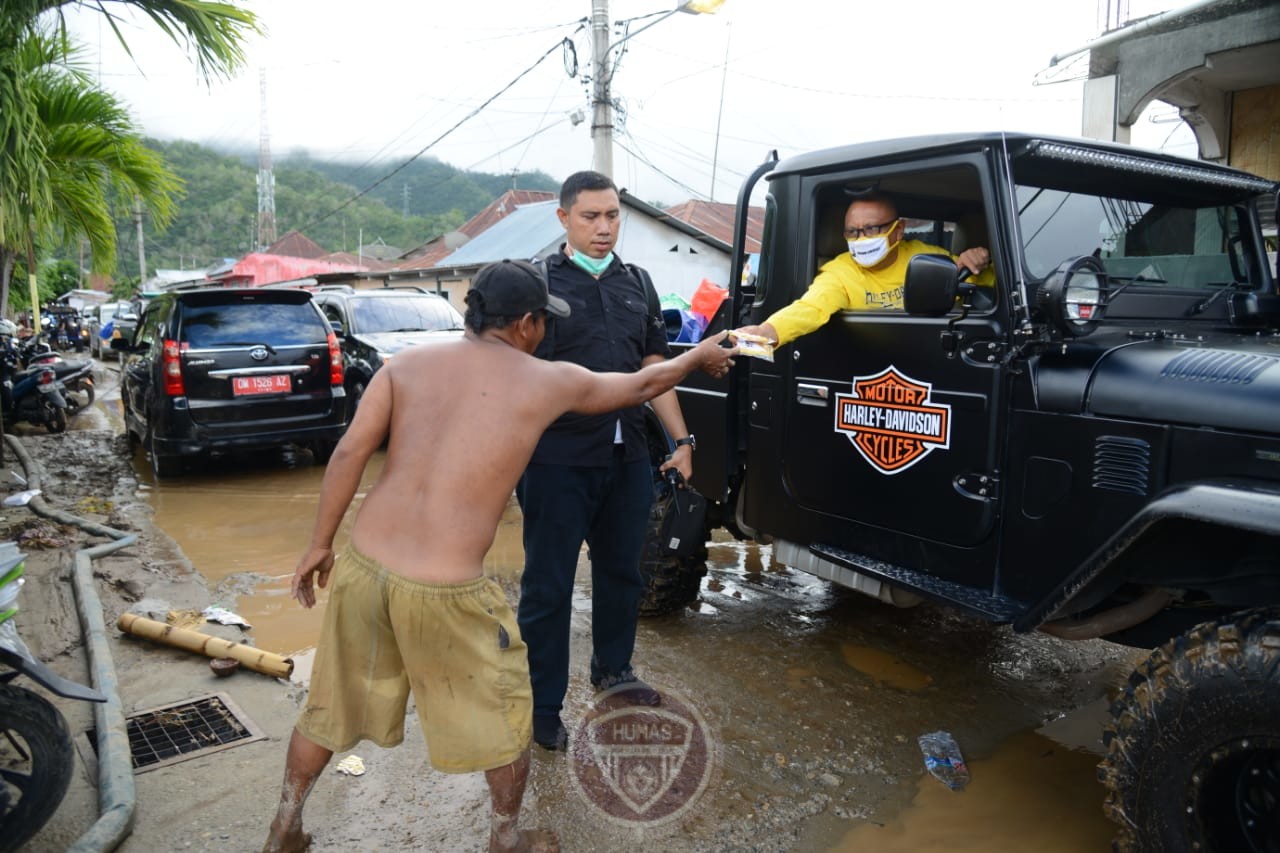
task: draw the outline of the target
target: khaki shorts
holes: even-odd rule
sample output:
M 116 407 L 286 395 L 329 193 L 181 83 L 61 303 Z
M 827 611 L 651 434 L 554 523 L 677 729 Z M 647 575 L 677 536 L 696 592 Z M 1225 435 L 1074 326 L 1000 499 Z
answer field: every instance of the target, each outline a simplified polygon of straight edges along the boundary
M 388 571 L 349 545 L 336 562 L 307 702 L 296 727 L 312 742 L 338 753 L 366 739 L 386 748 L 402 743 L 407 697 L 413 694 L 433 767 L 443 772 L 462 773 L 494 769 L 513 762 L 527 748 L 531 738 L 532 702 L 526 650 L 514 615 L 499 585 L 486 577 L 458 584 L 432 584 L 407 579 Z

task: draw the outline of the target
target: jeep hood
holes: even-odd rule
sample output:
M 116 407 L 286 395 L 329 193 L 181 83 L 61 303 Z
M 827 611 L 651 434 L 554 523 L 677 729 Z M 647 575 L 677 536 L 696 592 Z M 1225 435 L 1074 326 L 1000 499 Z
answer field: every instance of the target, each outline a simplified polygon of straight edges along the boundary
M 393 354 L 407 347 L 427 343 L 452 340 L 464 335 L 463 330 L 430 330 L 428 331 L 368 333 L 356 335 L 359 340 L 380 353 Z
M 1146 342 L 1115 348 L 1103 355 L 1093 370 L 1085 401 L 1085 411 L 1096 415 L 1263 433 L 1280 433 L 1280 348 L 1264 344 L 1247 346 L 1239 344 L 1196 346 L 1181 346 L 1166 342 Z

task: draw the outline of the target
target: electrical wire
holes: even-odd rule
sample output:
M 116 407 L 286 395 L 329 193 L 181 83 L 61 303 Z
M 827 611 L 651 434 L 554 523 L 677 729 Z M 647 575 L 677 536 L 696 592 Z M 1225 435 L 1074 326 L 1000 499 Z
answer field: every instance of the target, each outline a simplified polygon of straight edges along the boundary
M 690 187 L 686 184 L 675 178 L 653 164 L 648 158 L 622 143 L 615 138 L 614 143 L 667 181 L 702 200 L 707 200 L 708 196 L 704 193 Z M 634 137 L 627 131 L 627 138 L 635 142 Z
M 341 211 L 385 182 L 421 157 L 425 153 L 447 137 L 534 70 L 549 56 L 568 39 L 562 39 L 546 51 L 536 60 L 508 83 L 448 129 L 394 169 L 341 204 L 324 214 L 313 219 L 297 230 L 304 232 L 308 229 Z

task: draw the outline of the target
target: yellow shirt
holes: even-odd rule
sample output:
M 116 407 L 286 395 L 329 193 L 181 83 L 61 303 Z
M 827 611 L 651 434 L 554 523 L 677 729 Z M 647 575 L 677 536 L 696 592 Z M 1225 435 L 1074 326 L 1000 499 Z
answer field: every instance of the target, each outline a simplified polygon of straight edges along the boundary
M 823 266 L 803 296 L 770 316 L 766 322 L 777 331 L 779 346 L 818 329 L 838 310 L 869 310 L 902 309 L 905 277 L 909 260 L 917 254 L 941 254 L 956 258 L 941 248 L 915 240 L 905 240 L 899 243 L 894 261 L 881 268 L 871 269 L 860 267 L 846 251 Z M 994 281 L 989 267 L 975 280 L 979 283 Z

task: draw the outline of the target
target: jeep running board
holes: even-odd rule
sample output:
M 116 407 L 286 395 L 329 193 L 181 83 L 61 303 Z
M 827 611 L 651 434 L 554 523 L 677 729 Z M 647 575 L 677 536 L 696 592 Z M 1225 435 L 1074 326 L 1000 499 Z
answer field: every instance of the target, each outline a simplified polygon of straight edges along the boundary
M 956 608 L 988 621 L 999 623 L 1009 623 L 1024 612 L 1025 607 L 1014 599 L 984 590 L 941 579 L 927 573 L 916 571 L 874 560 L 840 548 L 819 543 L 809 545 L 810 552 L 821 558 L 917 594 L 932 601 Z

